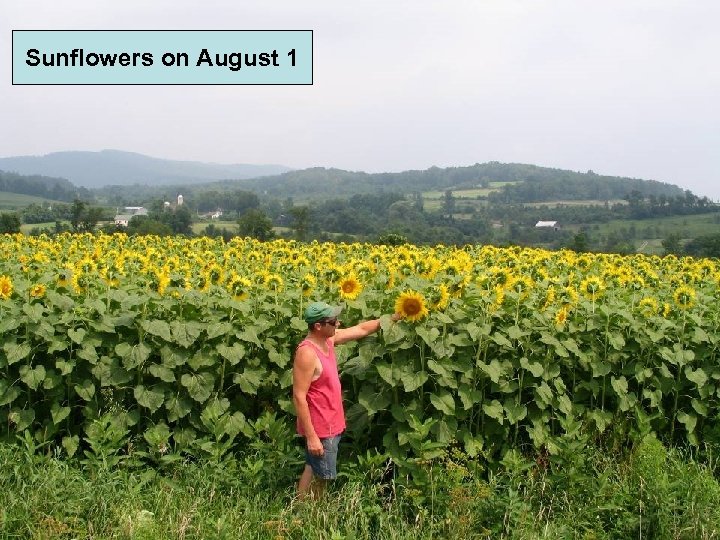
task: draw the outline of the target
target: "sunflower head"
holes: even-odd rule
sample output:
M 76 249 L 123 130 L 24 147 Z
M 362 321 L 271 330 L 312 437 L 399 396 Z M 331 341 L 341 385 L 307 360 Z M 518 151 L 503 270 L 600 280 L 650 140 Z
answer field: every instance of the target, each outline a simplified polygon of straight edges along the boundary
M 38 299 L 43 297 L 46 292 L 46 285 L 39 283 L 32 286 L 29 291 L 30 297 Z
M 12 281 L 10 277 L 3 274 L 0 278 L 0 299 L 9 299 L 13 292 L 13 285 Z
M 447 307 L 449 303 L 450 297 L 448 289 L 445 284 L 441 284 L 432 288 L 428 297 L 430 304 L 431 308 L 436 311 L 444 311 Z
M 674 302 L 680 309 L 685 310 L 690 309 L 694 304 L 696 294 L 694 289 L 686 285 L 682 285 L 676 289 L 673 295 Z
M 405 319 L 412 322 L 417 322 L 426 317 L 429 313 L 425 303 L 425 299 L 422 294 L 411 290 L 400 294 L 395 303 L 395 312 L 400 314 Z
M 356 299 L 359 295 L 362 289 L 362 284 L 358 280 L 354 274 L 350 274 L 350 275 L 341 279 L 339 283 L 339 290 L 340 296 L 344 299 L 352 300 Z
M 306 273 L 303 277 L 300 282 L 302 294 L 305 297 L 309 297 L 314 289 L 316 285 L 316 278 L 312 274 Z
M 228 281 L 226 287 L 231 296 L 239 302 L 248 298 L 252 282 L 248 279 L 234 274 Z
M 646 317 L 657 315 L 659 311 L 659 306 L 657 300 L 651 297 L 645 297 L 638 303 L 638 307 L 641 313 Z
M 601 296 L 604 289 L 604 283 L 599 277 L 595 276 L 589 276 L 581 282 L 580 287 L 581 293 L 589 299 L 595 301 Z
M 563 306 L 557 312 L 554 318 L 555 325 L 562 327 L 566 323 L 569 311 L 567 307 Z

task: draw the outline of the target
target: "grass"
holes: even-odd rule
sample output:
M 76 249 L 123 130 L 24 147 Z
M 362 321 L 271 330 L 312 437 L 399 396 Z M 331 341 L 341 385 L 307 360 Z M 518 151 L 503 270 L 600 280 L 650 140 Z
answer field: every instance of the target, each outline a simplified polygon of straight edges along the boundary
M 226 221 L 210 220 L 201 221 L 192 223 L 191 227 L 193 233 L 198 235 L 204 232 L 208 225 L 212 224 L 218 229 L 225 229 L 233 233 L 237 233 L 239 226 L 236 221 Z
M 550 208 L 554 208 L 560 206 L 603 206 L 607 203 L 611 206 L 616 204 L 627 205 L 627 201 L 619 199 L 606 201 L 604 200 L 562 200 L 539 202 L 531 202 L 521 203 L 525 206 L 530 207 L 540 207 L 545 206 Z
M 41 204 L 45 205 L 50 204 L 67 204 L 69 203 L 58 201 L 50 200 L 39 197 L 15 193 L 9 192 L 0 192 L 0 210 L 7 211 L 11 211 L 21 209 L 32 204 Z
M 489 469 L 479 462 L 453 453 L 424 467 L 431 481 L 416 485 L 401 475 L 389 479 L 376 461 L 346 456 L 340 466 L 343 475 L 320 502 L 299 502 L 294 495 L 294 483 L 300 467 L 280 467 L 254 454 L 216 463 L 180 461 L 160 469 L 144 467 L 109 467 L 87 460 L 68 460 L 31 452 L 19 445 L 0 444 L 0 537 L 5 538 L 184 538 L 353 539 L 499 538 L 516 539 L 557 538 L 605 539 L 624 538 L 717 538 L 720 527 L 720 486 L 712 448 L 702 453 L 667 449 L 651 436 L 632 449 L 578 445 L 555 456 L 508 453 L 502 461 Z

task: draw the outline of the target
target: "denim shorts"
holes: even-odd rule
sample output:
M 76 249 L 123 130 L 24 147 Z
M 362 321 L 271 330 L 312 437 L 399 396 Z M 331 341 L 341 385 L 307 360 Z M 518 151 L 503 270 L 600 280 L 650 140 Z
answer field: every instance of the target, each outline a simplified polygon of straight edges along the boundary
M 321 457 L 310 454 L 306 447 L 306 463 L 311 466 L 314 475 L 322 479 L 328 480 L 337 478 L 337 456 L 339 443 L 341 435 L 320 439 L 324 449 L 324 453 Z

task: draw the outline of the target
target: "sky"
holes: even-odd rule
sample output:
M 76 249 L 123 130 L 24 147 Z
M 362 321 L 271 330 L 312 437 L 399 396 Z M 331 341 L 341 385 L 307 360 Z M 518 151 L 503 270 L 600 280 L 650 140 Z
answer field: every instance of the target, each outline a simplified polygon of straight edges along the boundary
M 282 164 L 296 169 L 319 166 L 371 172 L 463 166 L 490 161 L 511 162 L 669 182 L 720 201 L 720 31 L 720 3 L 716 0 L 382 0 L 356 2 L 276 0 L 272 2 L 247 0 L 1 0 L 0 17 L 0 156 L 41 155 L 56 151 L 118 149 L 162 158 L 224 163 Z M 16 30 L 86 29 L 313 30 L 313 85 L 299 86 L 13 86 L 11 76 L 11 31 Z

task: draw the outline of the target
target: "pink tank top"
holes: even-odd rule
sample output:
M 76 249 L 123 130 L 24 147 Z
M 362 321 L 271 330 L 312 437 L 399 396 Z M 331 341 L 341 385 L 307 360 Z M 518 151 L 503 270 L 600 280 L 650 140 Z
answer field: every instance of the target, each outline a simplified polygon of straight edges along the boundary
M 346 426 L 342 399 L 341 388 L 334 348 L 330 340 L 327 341 L 328 353 L 326 354 L 316 345 L 305 338 L 297 347 L 309 346 L 313 348 L 322 366 L 322 372 L 317 380 L 311 382 L 307 395 L 307 400 L 312 424 L 319 438 L 333 437 L 343 432 Z M 302 427 L 298 420 L 297 425 L 297 431 L 300 435 L 305 436 Z

